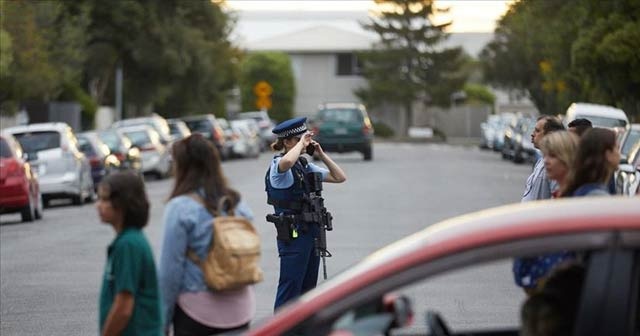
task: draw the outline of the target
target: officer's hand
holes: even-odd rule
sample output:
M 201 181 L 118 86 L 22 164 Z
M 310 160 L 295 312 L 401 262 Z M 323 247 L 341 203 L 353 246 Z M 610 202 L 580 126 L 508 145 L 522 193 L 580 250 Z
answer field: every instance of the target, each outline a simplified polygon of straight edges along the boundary
M 313 134 L 312 132 L 308 132 L 304 134 L 301 139 L 300 142 L 302 142 L 303 146 L 303 148 L 305 148 L 311 143 Z
M 311 140 L 311 145 L 313 145 L 315 149 L 315 153 L 319 154 L 320 155 L 324 154 L 323 150 L 319 143 L 314 140 Z

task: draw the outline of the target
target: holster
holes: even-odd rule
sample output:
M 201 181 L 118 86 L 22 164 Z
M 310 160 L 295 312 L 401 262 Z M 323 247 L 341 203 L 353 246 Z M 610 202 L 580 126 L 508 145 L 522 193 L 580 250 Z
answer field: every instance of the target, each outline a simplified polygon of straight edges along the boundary
M 276 239 L 284 242 L 288 242 L 293 239 L 292 230 L 294 229 L 293 224 L 289 223 L 285 221 L 280 221 L 274 223 L 277 233 Z

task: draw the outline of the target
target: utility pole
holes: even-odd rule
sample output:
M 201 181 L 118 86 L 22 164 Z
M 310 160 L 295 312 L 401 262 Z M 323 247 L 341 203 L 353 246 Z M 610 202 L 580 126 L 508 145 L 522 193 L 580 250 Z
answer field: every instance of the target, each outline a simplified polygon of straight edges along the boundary
M 115 117 L 116 121 L 123 119 L 122 108 L 122 100 L 123 74 L 122 63 L 119 61 L 116 69 L 115 80 L 115 96 L 116 94 L 115 101 L 116 115 Z

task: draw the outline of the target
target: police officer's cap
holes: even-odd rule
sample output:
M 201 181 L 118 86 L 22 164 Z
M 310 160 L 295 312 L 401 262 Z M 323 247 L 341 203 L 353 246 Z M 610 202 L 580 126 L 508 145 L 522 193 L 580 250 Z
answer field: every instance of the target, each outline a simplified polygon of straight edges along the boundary
M 306 122 L 307 117 L 298 117 L 300 118 L 295 118 L 287 120 L 277 125 L 272 131 L 278 138 L 285 138 L 294 136 L 305 133 L 307 131 Z

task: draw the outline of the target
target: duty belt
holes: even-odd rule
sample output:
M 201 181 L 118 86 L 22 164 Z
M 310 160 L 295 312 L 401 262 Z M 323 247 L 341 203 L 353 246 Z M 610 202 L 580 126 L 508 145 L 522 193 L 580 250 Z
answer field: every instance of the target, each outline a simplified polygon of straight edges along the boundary
M 270 198 L 268 198 L 267 203 L 274 206 L 278 208 L 294 210 L 295 211 L 301 211 L 303 208 L 303 202 L 299 201 L 293 201 L 277 200 Z

